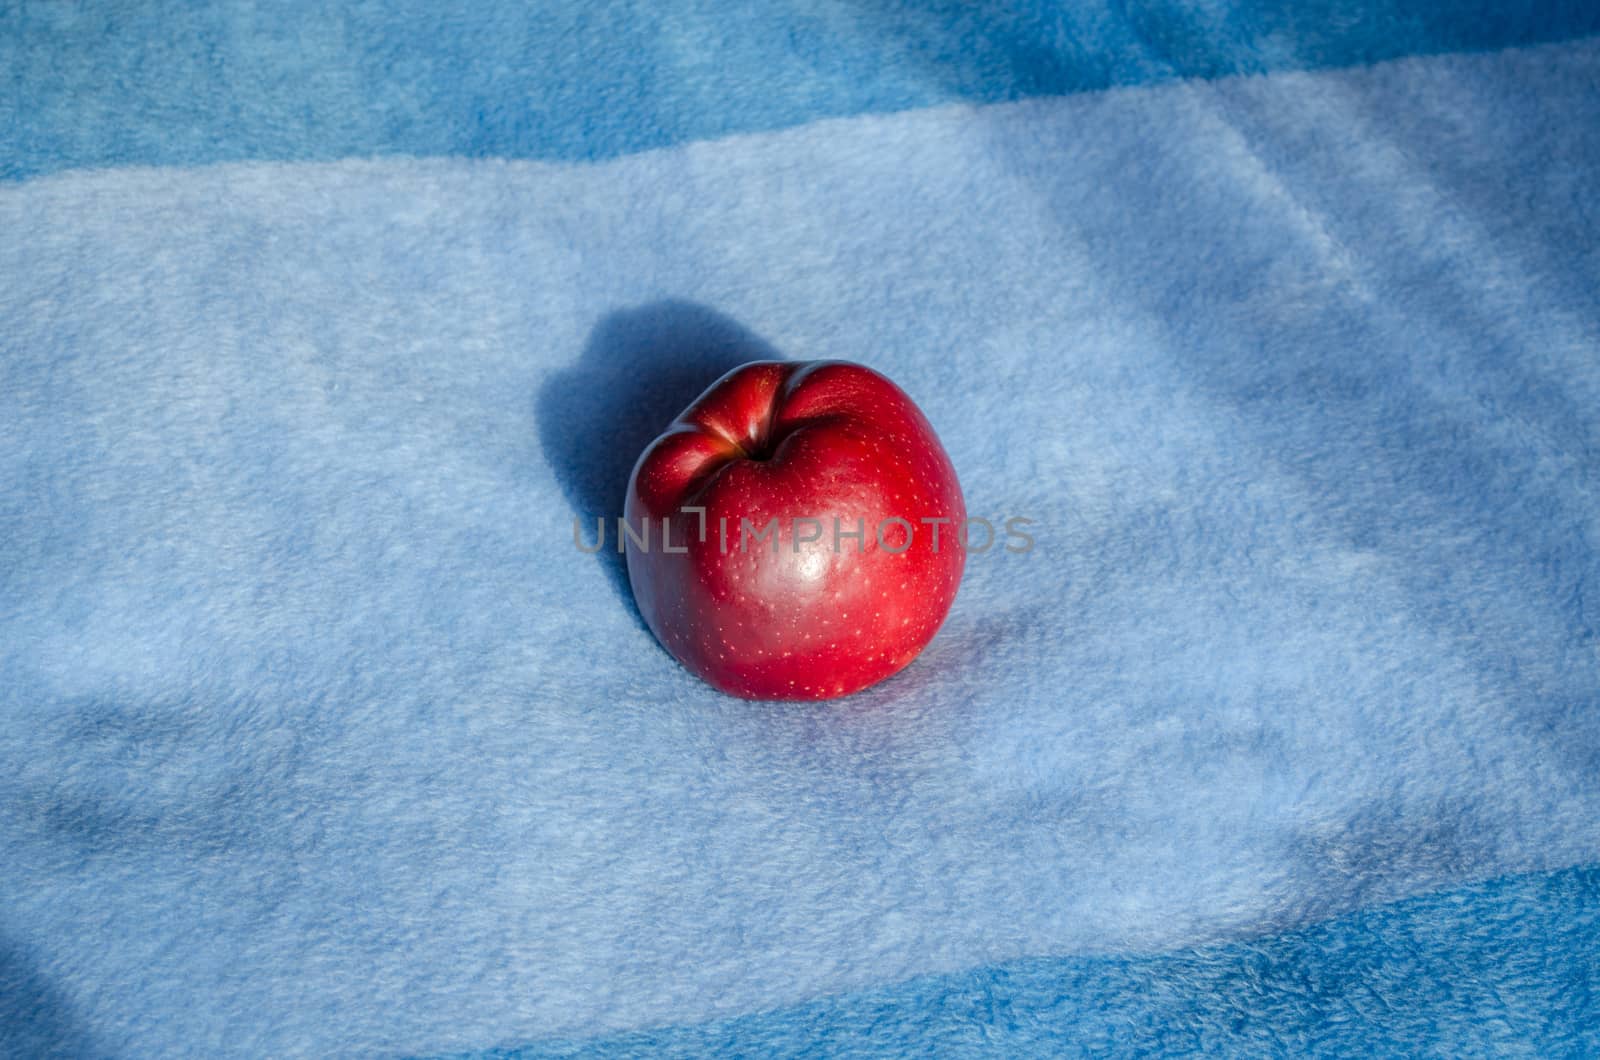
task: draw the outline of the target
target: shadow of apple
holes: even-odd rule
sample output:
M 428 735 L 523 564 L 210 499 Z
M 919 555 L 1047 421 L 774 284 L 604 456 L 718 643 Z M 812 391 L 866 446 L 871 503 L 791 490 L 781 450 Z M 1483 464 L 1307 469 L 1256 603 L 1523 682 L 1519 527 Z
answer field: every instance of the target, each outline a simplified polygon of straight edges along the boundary
M 623 557 L 615 551 L 615 517 L 621 513 L 628 477 L 641 450 L 716 379 L 748 361 L 782 359 L 781 354 L 738 323 L 706 307 L 689 302 L 669 300 L 606 314 L 592 331 L 581 355 L 571 366 L 553 375 L 540 389 L 535 406 L 541 445 L 575 514 L 585 521 L 585 541 L 592 543 L 596 516 L 607 519 L 607 546 L 595 554 L 617 594 L 641 625 L 629 586 Z

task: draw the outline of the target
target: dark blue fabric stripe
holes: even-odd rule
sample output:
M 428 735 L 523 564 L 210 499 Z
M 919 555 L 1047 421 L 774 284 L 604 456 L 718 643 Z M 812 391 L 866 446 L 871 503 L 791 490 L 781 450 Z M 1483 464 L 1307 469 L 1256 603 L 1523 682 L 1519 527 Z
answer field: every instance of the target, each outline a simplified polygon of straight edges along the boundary
M 830 116 L 903 109 L 956 100 L 994 101 L 1188 77 L 1365 63 L 1405 55 L 1494 48 L 1600 33 L 1600 5 L 1590 0 L 1244 0 L 1236 3 L 1118 0 L 937 0 L 921 4 L 783 2 L 598 0 L 537 4 L 439 4 L 429 0 L 345 4 L 218 2 L 73 3 L 0 0 L 0 178 L 15 179 L 70 168 L 138 164 L 197 164 L 231 160 L 319 160 L 389 154 L 589 160 L 733 132 L 772 129 Z
M 933 977 L 720 1023 L 482 1053 L 480 1059 L 627 1054 L 794 1056 L 810 1054 L 962 1055 L 974 1052 L 1041 1056 L 1092 1052 L 1227 1055 L 1600 1055 L 1600 866 L 1508 878 L 1357 913 L 1294 933 L 1146 958 L 1080 958 L 1027 960 L 955 975 Z

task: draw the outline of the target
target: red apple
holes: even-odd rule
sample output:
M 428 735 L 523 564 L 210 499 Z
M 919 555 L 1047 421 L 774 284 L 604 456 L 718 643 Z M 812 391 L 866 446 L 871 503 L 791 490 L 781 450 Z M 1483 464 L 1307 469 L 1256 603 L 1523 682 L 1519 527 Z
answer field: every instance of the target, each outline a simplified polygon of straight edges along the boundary
M 907 395 L 884 376 L 861 365 L 839 361 L 749 363 L 720 378 L 644 450 L 633 470 L 625 503 L 627 568 L 639 610 L 656 637 L 685 667 L 722 691 L 753 699 L 822 699 L 854 693 L 895 673 L 912 661 L 938 631 L 957 593 L 966 558 L 957 535 L 966 513 L 955 470 L 928 421 Z

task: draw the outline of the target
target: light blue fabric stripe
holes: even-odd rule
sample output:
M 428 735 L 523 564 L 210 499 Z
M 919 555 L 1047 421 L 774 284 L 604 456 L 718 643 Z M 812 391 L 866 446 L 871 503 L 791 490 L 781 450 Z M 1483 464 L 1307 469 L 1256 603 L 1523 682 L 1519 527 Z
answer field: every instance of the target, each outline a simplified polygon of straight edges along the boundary
M 934 976 L 724 1022 L 473 1054 L 476 1060 L 656 1054 L 741 1056 L 912 1055 L 1285 1055 L 1593 1056 L 1600 1052 L 1600 866 L 1503 879 L 1361 912 L 1297 932 L 1159 956 L 1023 960 L 948 976 Z
M 1600 6 L 1585 0 L 1532 0 L 1518 5 L 1466 0 L 1123 2 L 1119 0 L 943 0 L 922 4 L 819 4 L 806 0 L 754 5 L 715 0 L 662 5 L 637 0 L 451 5 L 415 0 L 379 5 L 158 2 L 66 4 L 5 1 L 0 6 L 0 179 L 16 179 L 72 168 L 141 164 L 188 165 L 237 160 L 321 160 L 384 154 L 588 160 L 730 133 L 786 127 L 823 117 L 907 109 L 955 100 L 994 101 L 1191 77 L 1369 63 L 1388 58 L 1562 40 L 1600 31 Z

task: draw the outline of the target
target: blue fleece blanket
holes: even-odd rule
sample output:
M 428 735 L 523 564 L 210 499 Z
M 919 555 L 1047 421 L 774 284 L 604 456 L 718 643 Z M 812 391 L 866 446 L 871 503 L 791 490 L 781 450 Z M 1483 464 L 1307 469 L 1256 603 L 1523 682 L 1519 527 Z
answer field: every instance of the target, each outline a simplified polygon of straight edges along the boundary
M 94 1056 L 1131 1053 L 1600 1053 L 1600 9 L 1586 3 L 942 3 L 582 3 L 535 5 L 0 4 L 0 1054 Z M 638 448 L 711 378 L 753 357 L 849 357 L 885 370 L 923 406 L 953 457 L 974 515 L 1035 519 L 1033 551 L 975 555 L 944 631 L 908 671 L 837 703 L 774 706 L 722 698 L 678 668 L 641 625 L 615 556 L 574 549 L 573 516 L 613 514 Z

